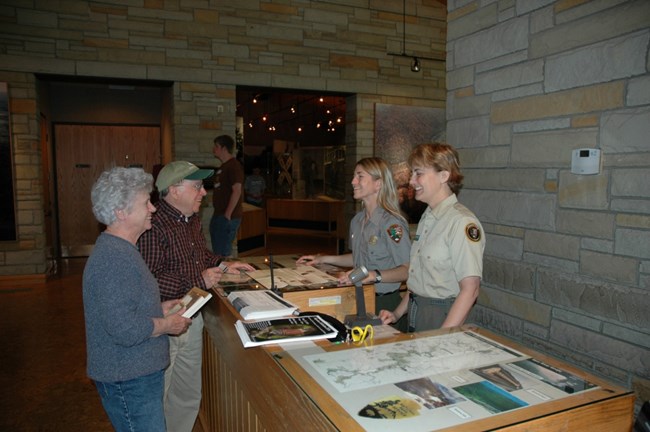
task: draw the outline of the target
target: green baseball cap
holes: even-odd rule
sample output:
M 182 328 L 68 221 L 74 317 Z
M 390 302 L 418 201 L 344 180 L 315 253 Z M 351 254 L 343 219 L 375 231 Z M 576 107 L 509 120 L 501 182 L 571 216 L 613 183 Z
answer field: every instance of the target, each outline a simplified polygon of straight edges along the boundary
M 192 163 L 185 161 L 175 161 L 164 166 L 157 176 L 156 186 L 159 191 L 165 190 L 170 186 L 180 182 L 182 180 L 203 180 L 213 175 L 214 171 L 213 169 L 201 169 Z

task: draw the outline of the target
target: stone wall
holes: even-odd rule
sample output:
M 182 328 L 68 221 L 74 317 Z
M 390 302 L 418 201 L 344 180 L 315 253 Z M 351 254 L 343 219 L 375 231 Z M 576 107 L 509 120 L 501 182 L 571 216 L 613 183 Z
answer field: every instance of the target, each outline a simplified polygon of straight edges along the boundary
M 471 318 L 474 322 L 635 390 L 640 400 L 650 399 L 650 45 L 650 1 L 577 1 L 519 0 L 486 2 L 451 0 L 448 5 L 447 113 L 449 142 L 459 148 L 466 181 L 459 199 L 476 212 L 485 227 L 487 243 L 482 291 Z M 596 148 L 602 151 L 602 169 L 598 175 L 571 174 L 571 152 L 578 148 Z
M 79 77 L 168 81 L 173 82 L 173 120 L 162 125 L 165 130 L 171 130 L 171 142 L 162 146 L 165 159 L 186 159 L 199 163 L 214 163 L 211 140 L 219 133 L 235 133 L 236 85 L 277 87 L 352 93 L 348 105 L 346 127 L 350 173 L 356 159 L 372 155 L 374 147 L 374 106 L 375 102 L 445 108 L 445 63 L 423 60 L 421 73 L 410 72 L 410 58 L 387 54 L 402 51 L 404 38 L 409 51 L 444 59 L 446 31 L 446 10 L 444 5 L 426 0 L 408 1 L 405 35 L 402 2 L 343 0 L 309 2 L 289 0 L 280 3 L 249 0 L 239 1 L 235 6 L 223 1 L 50 1 L 15 0 L 0 4 L 0 81 L 7 81 L 9 86 L 19 241 L 0 245 L 0 275 L 43 274 L 46 270 L 41 182 L 40 121 L 43 100 L 39 100 L 37 73 Z

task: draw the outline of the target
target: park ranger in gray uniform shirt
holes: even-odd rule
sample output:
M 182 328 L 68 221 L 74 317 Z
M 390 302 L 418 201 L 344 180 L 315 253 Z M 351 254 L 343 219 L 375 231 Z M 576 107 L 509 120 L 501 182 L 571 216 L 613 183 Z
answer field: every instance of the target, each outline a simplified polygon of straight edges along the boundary
M 378 206 L 367 221 L 365 211 L 361 211 L 355 215 L 350 224 L 350 236 L 349 240 L 352 252 L 355 267 L 364 266 L 369 270 L 378 271 L 375 269 L 390 269 L 409 262 L 411 244 L 409 236 L 408 226 L 405 220 L 397 217 Z M 377 295 L 384 295 L 398 290 L 401 284 L 400 282 L 386 282 L 382 281 L 375 283 L 375 290 Z
M 362 202 L 364 208 L 352 219 L 350 227 L 350 245 L 351 253 L 340 255 L 309 255 L 298 258 L 297 264 L 306 264 L 310 265 L 325 264 L 356 268 L 364 266 L 368 269 L 368 275 L 362 282 L 366 284 L 374 283 L 376 290 L 376 311 L 395 308 L 401 301 L 399 290 L 400 284 L 408 277 L 409 255 L 411 244 L 407 222 L 400 212 L 396 189 L 391 171 L 383 158 L 363 158 L 358 162 L 351 182 L 355 199 Z M 338 279 L 343 284 L 350 284 L 349 270 Z

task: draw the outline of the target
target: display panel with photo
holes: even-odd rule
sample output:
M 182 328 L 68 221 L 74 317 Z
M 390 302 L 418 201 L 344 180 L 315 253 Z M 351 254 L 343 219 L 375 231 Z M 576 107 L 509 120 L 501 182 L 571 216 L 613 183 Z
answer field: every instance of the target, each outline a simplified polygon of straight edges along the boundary
M 406 106 L 376 103 L 375 108 L 375 155 L 384 159 L 392 170 L 396 184 L 400 206 L 409 223 L 414 224 L 418 223 L 426 204 L 415 200 L 413 188 L 409 184 L 410 171 L 407 165 L 407 160 L 411 151 L 415 146 L 425 143 L 442 142 L 446 141 L 445 118 L 445 110 L 441 108 Z

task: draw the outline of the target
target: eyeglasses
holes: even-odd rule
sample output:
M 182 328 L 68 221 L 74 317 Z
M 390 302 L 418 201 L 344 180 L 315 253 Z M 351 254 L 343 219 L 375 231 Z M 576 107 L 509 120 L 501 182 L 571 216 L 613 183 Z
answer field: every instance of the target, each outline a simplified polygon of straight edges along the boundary
M 182 181 L 174 185 L 175 186 L 179 187 L 182 186 L 189 186 L 196 190 L 196 191 L 200 191 L 203 187 L 204 188 L 203 182 L 200 182 L 190 183 L 186 181 L 182 180 Z

